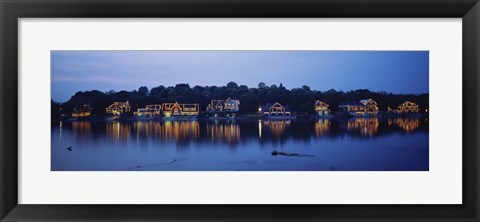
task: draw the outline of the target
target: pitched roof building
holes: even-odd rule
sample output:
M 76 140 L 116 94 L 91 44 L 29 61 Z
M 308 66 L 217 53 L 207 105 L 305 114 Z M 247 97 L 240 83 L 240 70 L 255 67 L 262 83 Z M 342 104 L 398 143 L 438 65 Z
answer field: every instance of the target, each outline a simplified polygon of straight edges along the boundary
M 91 113 L 92 109 L 90 105 L 86 104 L 85 103 L 82 107 L 78 108 L 74 108 L 73 110 L 72 117 L 87 117 L 91 115 Z
M 291 114 L 289 106 L 287 105 L 284 106 L 277 102 L 273 103 L 267 103 L 262 110 L 263 114 L 267 116 L 288 116 Z
M 360 103 L 364 105 L 365 109 L 365 112 L 368 114 L 377 114 L 379 110 L 377 104 L 374 100 L 370 99 L 363 99 L 365 100 L 360 100 Z
M 329 106 L 329 105 L 324 102 L 317 100 L 314 105 L 314 109 L 317 114 L 321 116 L 326 115 L 328 115 L 330 111 Z
M 162 106 L 162 111 L 164 115 L 164 116 L 168 117 L 175 116 L 197 116 L 199 112 L 199 104 L 180 104 L 177 102 L 173 103 L 163 103 Z
M 151 117 L 160 115 L 161 113 L 162 105 L 158 104 L 150 104 L 152 105 L 148 105 L 144 108 L 138 108 L 136 112 L 134 112 L 134 115 L 140 117 L 147 116 Z
M 206 109 L 207 112 L 238 112 L 239 110 L 240 101 L 229 98 L 225 99 L 227 100 L 211 100 Z
M 125 101 L 127 102 L 115 102 L 105 109 L 107 114 L 112 114 L 117 116 L 122 114 L 130 112 L 130 108 L 129 101 Z
M 375 101 L 371 99 L 365 99 L 363 100 L 358 101 L 360 102 L 350 101 L 341 103 L 338 107 L 340 113 L 341 112 L 348 113 L 352 115 L 375 115 L 377 114 L 379 110 Z
M 399 105 L 398 106 L 396 110 L 399 113 L 418 113 L 420 111 L 419 106 L 415 103 L 409 101 L 405 101 L 405 102 Z

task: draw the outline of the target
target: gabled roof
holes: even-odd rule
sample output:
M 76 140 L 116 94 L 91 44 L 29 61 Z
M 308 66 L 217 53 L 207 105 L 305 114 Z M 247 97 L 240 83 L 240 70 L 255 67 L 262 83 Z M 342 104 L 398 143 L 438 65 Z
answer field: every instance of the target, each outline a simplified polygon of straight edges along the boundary
M 284 108 L 285 110 L 285 112 L 290 112 L 290 110 L 288 105 L 289 104 L 285 105 L 284 106 L 277 102 L 273 103 L 267 103 L 264 107 L 262 111 L 264 112 L 268 112 L 269 111 L 271 107 L 275 106 L 279 106 Z
M 108 107 L 119 106 L 128 106 L 129 104 L 129 102 L 127 101 L 125 102 L 115 102 Z
M 162 105 L 163 107 L 161 108 L 165 111 L 169 111 L 173 110 L 174 107 L 178 107 L 181 110 L 182 109 L 180 105 L 179 106 L 178 102 L 174 102 L 176 103 L 163 103 Z
M 375 101 L 369 98 L 370 99 L 366 99 L 360 100 L 360 104 L 361 102 L 364 106 L 365 105 L 372 102 L 375 104 L 377 104 Z
M 400 104 L 399 106 L 409 106 L 407 105 L 415 106 L 419 106 L 417 104 L 409 101 L 405 101 L 405 102 Z
M 318 100 L 315 102 L 315 106 L 318 105 L 323 105 L 330 106 L 328 104 L 322 101 Z
M 225 101 L 224 103 L 229 103 L 238 104 L 241 102 L 239 100 L 231 99 L 229 96 Z
M 176 107 L 180 109 L 181 111 L 182 108 L 178 102 L 176 102 L 172 105 L 174 106 L 169 107 L 173 110 L 175 106 Z
M 213 104 L 213 107 L 222 106 L 224 105 L 225 101 L 226 100 L 212 100 Z

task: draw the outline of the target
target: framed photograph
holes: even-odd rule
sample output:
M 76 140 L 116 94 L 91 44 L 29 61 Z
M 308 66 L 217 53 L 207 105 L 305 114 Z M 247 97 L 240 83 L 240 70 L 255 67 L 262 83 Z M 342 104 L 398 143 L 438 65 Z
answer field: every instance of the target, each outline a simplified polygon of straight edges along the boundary
M 315 1 L 161 1 L 98 1 L 81 0 L 39 1 L 2 1 L 0 141 L 1 193 L 0 217 L 2 221 L 43 221 L 47 220 L 84 221 L 106 220 L 157 221 L 191 220 L 356 221 L 374 220 L 397 221 L 478 221 L 479 209 L 478 95 L 479 91 L 479 5 L 477 1 Z

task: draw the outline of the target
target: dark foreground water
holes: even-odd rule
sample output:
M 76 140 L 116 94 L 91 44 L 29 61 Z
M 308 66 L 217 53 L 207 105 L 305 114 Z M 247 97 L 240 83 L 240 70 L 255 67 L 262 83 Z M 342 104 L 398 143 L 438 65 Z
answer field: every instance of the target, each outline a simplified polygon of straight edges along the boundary
M 126 171 L 130 170 L 155 171 L 305 171 L 424 171 L 429 169 L 428 123 L 426 119 L 404 118 L 391 119 L 363 118 L 344 120 L 328 119 L 312 120 L 235 120 L 162 121 L 116 122 L 56 122 L 52 127 L 51 170 L 56 171 Z M 276 151 L 277 156 L 271 154 Z

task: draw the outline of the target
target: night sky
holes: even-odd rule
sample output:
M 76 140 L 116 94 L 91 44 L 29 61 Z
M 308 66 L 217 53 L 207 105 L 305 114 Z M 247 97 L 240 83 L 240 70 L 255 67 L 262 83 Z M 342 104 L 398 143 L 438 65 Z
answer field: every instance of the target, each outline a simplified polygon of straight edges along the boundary
M 429 79 L 429 51 L 51 51 L 51 64 L 52 100 L 59 102 L 65 102 L 78 91 L 96 90 L 103 91 L 137 90 L 141 86 L 146 86 L 150 89 L 159 85 L 174 86 L 179 83 L 188 83 L 192 88 L 196 85 L 204 86 L 211 85 L 223 86 L 231 81 L 250 87 L 257 87 L 259 82 L 264 82 L 268 86 L 281 83 L 288 89 L 300 87 L 304 85 L 310 86 L 311 90 L 319 90 L 323 91 L 331 89 L 342 90 L 368 89 L 372 91 L 383 91 L 395 93 L 428 93 Z

